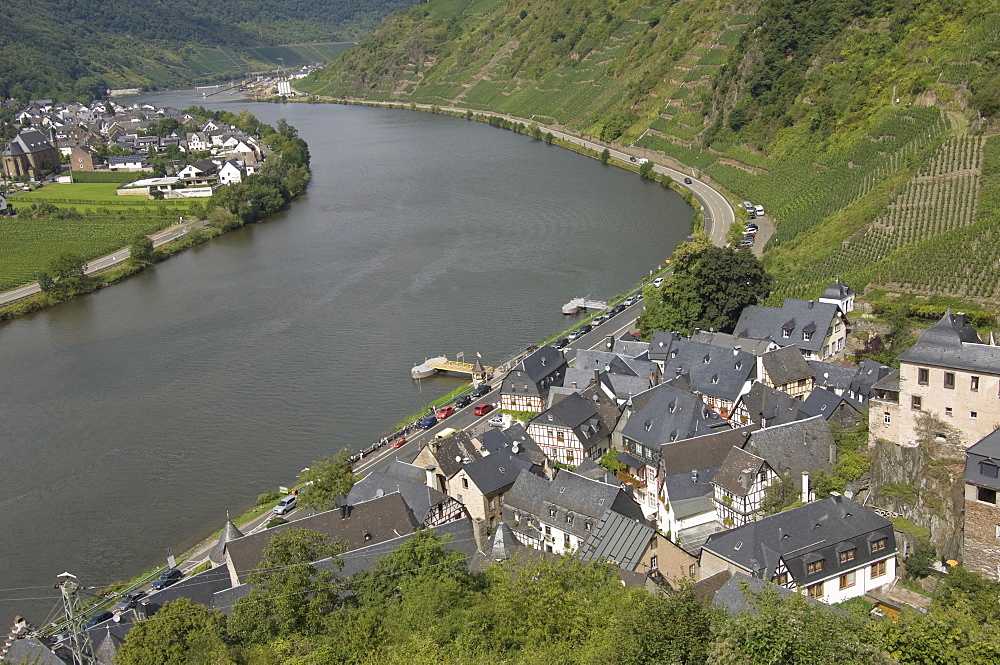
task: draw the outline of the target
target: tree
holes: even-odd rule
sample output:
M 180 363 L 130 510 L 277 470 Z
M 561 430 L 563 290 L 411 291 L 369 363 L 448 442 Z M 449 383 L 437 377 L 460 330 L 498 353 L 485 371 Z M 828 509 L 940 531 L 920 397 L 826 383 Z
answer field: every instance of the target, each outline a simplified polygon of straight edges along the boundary
M 601 163 L 607 164 L 611 158 L 611 154 L 609 148 L 604 148 L 600 156 Z
M 84 269 L 85 263 L 81 256 L 71 252 L 65 251 L 47 261 L 46 272 L 56 281 L 55 288 L 67 292 L 73 292 L 79 289 L 85 284 L 86 278 Z
M 54 285 L 53 277 L 45 270 L 40 270 L 34 273 L 34 277 L 39 285 L 42 292 L 46 293 L 50 291 Z
M 352 472 L 347 452 L 342 450 L 332 457 L 328 457 L 314 464 L 299 476 L 299 483 L 308 483 L 308 487 L 304 488 L 299 498 L 299 504 L 304 508 L 312 508 L 319 511 L 333 509 L 336 505 L 336 497 L 341 494 L 346 496 L 350 491 L 357 478 Z
M 800 498 L 798 488 L 792 478 L 788 474 L 783 474 L 765 489 L 764 498 L 762 502 L 762 510 L 765 515 L 772 515 L 780 512 L 794 505 Z
M 130 246 L 130 258 L 133 264 L 139 266 L 145 266 L 152 262 L 153 252 L 153 242 L 149 237 L 144 234 L 138 234 L 133 239 Z
M 932 564 L 936 556 L 936 552 L 934 546 L 929 542 L 922 539 L 918 541 L 914 550 L 904 561 L 904 567 L 908 575 L 919 578 L 926 577 L 930 574 Z
M 261 564 L 246 579 L 256 589 L 235 603 L 229 624 L 232 631 L 252 643 L 263 644 L 278 636 L 315 634 L 322 625 L 323 618 L 339 606 L 344 589 L 343 581 L 333 569 L 339 570 L 342 565 L 339 555 L 346 551 L 346 547 L 329 541 L 327 536 L 308 529 L 289 528 L 273 537 L 265 549 Z M 330 565 L 320 570 L 313 563 L 332 557 Z
M 653 179 L 654 175 L 654 170 L 653 172 L 654 164 L 652 161 L 644 161 L 639 167 L 639 174 L 641 178 L 645 180 L 649 180 Z
M 210 610 L 185 598 L 181 598 L 166 603 L 153 617 L 138 622 L 128 634 L 126 641 L 121 645 L 115 658 L 117 665 L 161 665 L 165 663 L 180 665 L 211 663 L 215 665 L 227 665 L 234 662 L 229 656 L 222 635 L 226 625 L 225 618 L 219 611 Z

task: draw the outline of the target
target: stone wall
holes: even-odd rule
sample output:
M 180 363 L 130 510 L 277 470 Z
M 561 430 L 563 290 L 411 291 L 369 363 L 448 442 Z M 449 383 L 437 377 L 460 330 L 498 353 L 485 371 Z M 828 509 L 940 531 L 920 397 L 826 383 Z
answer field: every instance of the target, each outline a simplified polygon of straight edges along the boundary
M 937 440 L 934 434 L 949 425 L 926 415 L 921 427 L 917 447 L 903 446 L 884 441 L 877 441 L 873 446 L 871 465 L 872 495 L 866 505 L 896 512 L 917 525 L 930 530 L 932 543 L 940 556 L 963 560 L 962 524 L 964 497 L 964 471 L 965 453 L 963 445 L 949 442 L 961 440 L 949 433 L 945 442 Z
M 998 525 L 1000 525 L 1000 507 L 976 500 L 977 487 L 967 484 L 965 495 L 964 538 L 964 555 L 963 564 L 967 570 L 979 573 L 991 579 L 1000 578 L 1000 538 L 998 538 Z

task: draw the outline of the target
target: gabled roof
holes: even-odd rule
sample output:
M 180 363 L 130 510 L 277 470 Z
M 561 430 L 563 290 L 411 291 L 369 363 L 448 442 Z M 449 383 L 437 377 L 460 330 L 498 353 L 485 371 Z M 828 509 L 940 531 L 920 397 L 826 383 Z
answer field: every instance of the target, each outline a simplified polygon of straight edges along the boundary
M 867 399 L 871 395 L 874 385 L 894 371 L 893 368 L 871 359 L 863 359 L 850 383 L 849 389 L 852 394 L 862 398 Z
M 760 356 L 775 346 L 772 341 L 765 339 L 756 339 L 744 336 L 740 337 L 725 333 L 710 331 L 706 332 L 696 329 L 691 336 L 692 341 L 700 342 L 731 349 L 735 346 L 740 346 L 742 350 L 756 356 Z
M 744 405 L 751 421 L 769 427 L 794 421 L 797 417 L 800 401 L 783 392 L 760 383 L 754 383 L 749 392 L 741 396 L 738 403 Z
M 611 429 L 598 410 L 598 404 L 577 393 L 573 393 L 560 400 L 531 420 L 528 425 L 555 427 L 570 429 L 577 437 L 585 450 L 589 450 L 595 444 L 610 435 Z
M 721 431 L 665 445 L 660 448 L 659 476 L 666 477 L 679 474 L 689 474 L 692 470 L 714 468 L 720 467 L 733 447 L 744 448 L 754 428 L 748 426 L 740 429 Z
M 438 471 L 450 480 L 465 464 L 470 463 L 482 456 L 479 450 L 473 445 L 471 436 L 467 430 L 459 430 L 444 438 L 431 440 L 427 445 L 437 463 Z
M 881 390 L 895 392 L 899 391 L 899 369 L 894 369 L 884 377 L 875 383 L 872 387 L 872 391 Z
M 67 665 L 64 661 L 57 656 L 43 643 L 35 637 L 27 636 L 13 641 L 3 661 L 6 665 Z
M 1000 478 L 994 477 L 991 472 L 995 469 L 1000 469 L 1000 428 L 992 432 L 966 450 L 966 462 L 964 478 L 966 482 L 1000 491 Z
M 898 356 L 899 361 L 914 364 L 923 364 L 993 374 L 1000 374 L 1000 347 L 982 344 L 974 328 L 966 322 L 965 314 L 952 315 L 950 307 L 941 319 L 922 333 L 915 345 Z
M 501 394 L 516 394 L 545 397 L 550 387 L 556 385 L 561 385 L 563 376 L 567 367 L 566 360 L 560 351 L 550 346 L 543 346 L 516 365 L 512 371 L 504 378 L 501 390 Z
M 673 339 L 671 347 L 663 360 L 663 376 L 666 381 L 682 374 L 687 374 L 691 391 L 732 402 L 736 400 L 755 371 L 755 357 L 737 347 L 726 349 L 680 337 Z
M 807 362 L 811 370 L 817 385 L 833 389 L 844 390 L 848 389 L 858 372 L 858 367 L 853 365 L 845 365 L 820 361 L 811 360 Z
M 714 510 L 714 504 L 712 500 L 714 493 L 713 481 L 720 467 L 714 466 L 694 469 L 686 473 L 678 473 L 664 477 L 664 494 L 676 519 L 685 519 L 691 516 L 709 512 Z
M 661 384 L 641 394 L 641 399 L 634 399 L 635 408 L 628 416 L 628 420 L 621 432 L 624 437 L 655 449 L 661 445 L 713 432 L 722 429 L 729 429 L 728 423 L 712 409 L 705 404 L 700 397 L 667 384 Z
M 865 411 L 865 407 L 846 395 L 840 395 L 821 387 L 816 387 L 801 404 L 798 411 L 798 419 L 804 419 L 816 416 L 829 420 L 840 410 L 848 409 L 859 414 Z
M 768 580 L 774 576 L 780 561 L 784 561 L 793 580 L 800 587 L 841 574 L 895 554 L 896 550 L 892 523 L 842 495 L 834 495 L 827 499 L 810 503 L 722 533 L 712 534 L 703 546 L 703 552 L 708 551 L 734 564 L 749 574 Z M 808 573 L 807 564 L 820 560 L 824 561 L 820 571 Z M 873 553 L 871 543 L 883 539 L 887 540 L 885 548 Z M 853 557 L 841 564 L 839 553 L 854 549 Z
M 25 130 L 16 135 L 2 152 L 2 156 L 14 156 L 30 154 L 41 152 L 48 149 L 52 149 L 53 145 L 45 134 L 36 130 Z
M 429 487 L 425 483 L 426 471 L 398 461 L 393 464 L 395 475 L 379 471 L 372 471 L 362 479 L 355 483 L 347 497 L 347 505 L 354 505 L 375 499 L 396 492 L 400 494 L 418 522 L 423 523 L 432 509 L 448 499 L 447 495 L 439 490 Z M 411 467 L 419 476 L 419 481 L 398 478 L 401 466 Z
M 742 312 L 735 328 L 735 336 L 768 339 L 780 346 L 795 346 L 805 350 L 816 352 L 822 350 L 823 342 L 835 319 L 841 315 L 838 305 L 806 300 L 787 298 L 781 308 L 768 307 L 752 305 L 745 308 Z M 808 340 L 804 339 L 803 332 L 815 331 Z M 786 329 L 789 333 L 787 338 L 783 333 Z
M 546 464 L 547 458 L 530 435 L 520 423 L 515 423 L 505 430 L 497 428 L 490 428 L 478 436 L 482 449 L 491 454 L 522 454 L 535 464 L 542 466 Z
M 604 514 L 578 552 L 579 558 L 584 561 L 607 562 L 615 564 L 624 570 L 636 571 L 642 556 L 655 534 L 655 530 L 648 524 L 642 521 L 627 518 L 609 509 Z M 644 570 L 637 572 L 649 572 Z
M 835 457 L 836 445 L 827 421 L 818 415 L 807 419 L 758 430 L 751 434 L 746 449 L 763 458 L 779 473 L 790 473 L 795 479 L 803 471 L 812 472 L 827 469 L 832 465 L 831 456 Z
M 400 493 L 392 493 L 382 497 L 343 508 L 324 512 L 265 530 L 230 542 L 226 547 L 240 582 L 245 580 L 247 575 L 263 561 L 264 551 L 272 538 L 288 529 L 305 528 L 317 531 L 327 536 L 329 540 L 343 542 L 351 549 L 388 540 L 413 532 L 419 525 Z
M 760 357 L 763 368 L 771 382 L 776 385 L 783 385 L 800 380 L 813 378 L 813 371 L 796 346 L 787 346 L 765 353 Z
M 534 466 L 526 456 L 519 454 L 515 455 L 511 454 L 496 453 L 484 457 L 464 466 L 463 470 L 472 482 L 484 496 L 488 497 L 496 494 L 513 485 L 522 470 L 530 471 L 535 470 L 540 473 L 540 469 Z
M 729 452 L 721 467 L 713 479 L 713 483 L 737 496 L 745 497 L 750 491 L 759 474 L 767 468 L 768 464 L 764 459 L 738 447 L 732 447 Z

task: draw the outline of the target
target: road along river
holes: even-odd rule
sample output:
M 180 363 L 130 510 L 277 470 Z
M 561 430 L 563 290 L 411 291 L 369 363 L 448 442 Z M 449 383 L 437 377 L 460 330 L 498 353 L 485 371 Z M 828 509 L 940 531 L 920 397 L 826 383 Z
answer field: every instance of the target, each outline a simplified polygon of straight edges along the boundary
M 152 104 L 186 107 L 194 102 L 235 111 L 246 107 L 269 123 L 286 116 L 310 144 L 314 178 L 307 193 L 277 217 L 189 250 L 122 284 L 0 326 L 0 513 L 0 621 L 21 613 L 40 622 L 56 603 L 51 584 L 66 569 L 87 584 L 102 585 L 161 563 L 169 546 L 178 552 L 222 526 L 227 510 L 239 514 L 261 492 L 289 482 L 311 460 L 381 438 L 404 416 L 460 383 L 458 378 L 437 377 L 414 384 L 408 368 L 430 356 L 481 353 L 488 365 L 565 325 L 559 307 L 573 296 L 605 298 L 640 280 L 690 233 L 692 211 L 677 194 L 626 172 L 519 135 L 455 117 L 353 106 L 248 104 L 237 99 L 175 93 L 145 97 Z

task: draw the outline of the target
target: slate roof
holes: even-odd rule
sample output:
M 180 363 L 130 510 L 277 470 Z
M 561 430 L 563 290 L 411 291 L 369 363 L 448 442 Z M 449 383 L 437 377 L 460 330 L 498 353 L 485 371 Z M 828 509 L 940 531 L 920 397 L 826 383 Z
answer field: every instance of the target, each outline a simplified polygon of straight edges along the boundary
M 848 285 L 844 283 L 838 278 L 835 282 L 826 288 L 822 295 L 823 298 L 833 299 L 840 301 L 854 294 L 854 290 Z
M 839 315 L 839 305 L 791 298 L 786 298 L 781 308 L 768 307 L 752 305 L 745 308 L 742 312 L 735 328 L 736 336 L 771 340 L 779 346 L 796 346 L 807 351 L 818 352 L 822 349 L 824 339 L 831 330 L 835 320 Z M 814 332 L 809 340 L 803 339 L 803 332 Z M 782 330 L 787 330 L 789 334 L 786 338 Z
M 884 377 L 875 383 L 872 387 L 873 392 L 878 391 L 882 391 L 899 392 L 899 369 L 894 369 Z
M 743 573 L 737 572 L 731 574 L 724 584 L 714 593 L 712 600 L 714 604 L 723 608 L 733 615 L 737 615 L 749 611 L 757 614 L 757 609 L 749 604 L 745 590 L 752 592 L 759 592 L 768 586 L 772 587 L 778 595 L 786 598 L 794 596 L 796 592 L 788 588 L 772 584 L 761 579 L 751 577 Z M 815 605 L 822 605 L 818 600 L 806 598 L 807 603 Z
M 696 329 L 691 336 L 692 341 L 700 342 L 731 349 L 735 346 L 740 346 L 742 350 L 756 356 L 760 356 L 767 352 L 773 345 L 772 340 L 762 339 L 756 339 L 745 336 L 739 337 L 726 333 L 701 331 Z
M 160 591 L 153 593 L 141 601 L 145 608 L 145 613 L 148 618 L 161 609 L 165 603 L 182 598 L 186 598 L 197 604 L 207 607 L 211 606 L 213 595 L 232 586 L 229 572 L 226 566 L 217 566 L 193 576 L 187 577 Z
M 1000 468 L 1000 428 L 989 434 L 966 450 L 965 482 L 1000 491 L 1000 478 L 993 477 L 992 471 Z
M 923 332 L 915 345 L 898 356 L 899 361 L 914 364 L 922 364 L 981 373 L 1000 374 L 1000 347 L 982 344 L 974 328 L 966 322 L 964 314 L 952 315 L 949 307 L 943 318 Z
M 521 543 L 514 536 L 508 525 L 501 521 L 483 547 L 483 553 L 487 556 L 490 561 L 503 561 L 512 557 L 516 551 L 523 547 Z
M 690 388 L 693 392 L 733 402 L 738 398 L 747 383 L 756 372 L 755 356 L 740 349 L 727 349 L 686 339 L 681 337 L 673 338 L 671 347 L 663 361 L 663 376 L 666 381 L 682 374 L 687 374 Z
M 841 574 L 895 554 L 896 550 L 892 523 L 846 497 L 835 495 L 824 500 L 816 501 L 710 537 L 702 548 L 732 563 L 750 574 L 771 581 L 782 559 L 791 577 L 800 588 Z M 821 559 L 823 563 L 822 570 L 811 574 L 807 573 L 807 564 Z M 885 538 L 886 548 L 872 554 L 870 543 Z M 839 553 L 855 549 L 854 559 L 841 564 Z
M 772 383 L 779 386 L 805 379 L 813 378 L 813 371 L 796 346 L 787 346 L 765 353 L 760 357 L 763 368 Z
M 642 556 L 655 534 L 655 530 L 648 524 L 642 521 L 627 518 L 609 509 L 604 514 L 578 552 L 579 558 L 584 561 L 607 562 L 617 564 L 621 569 L 635 571 L 639 564 Z M 644 570 L 639 572 L 649 572 Z
M 732 447 L 727 455 L 721 467 L 714 477 L 715 484 L 737 496 L 744 497 L 748 494 L 758 476 L 768 465 L 764 459 L 738 447 Z
M 467 430 L 460 430 L 442 439 L 435 439 L 428 442 L 427 446 L 432 453 L 437 463 L 437 470 L 450 480 L 466 463 L 466 459 L 470 462 L 475 460 L 482 456 L 479 450 L 473 445 L 471 436 Z
M 680 474 L 689 474 L 692 469 L 704 469 L 720 467 L 733 447 L 744 448 L 752 431 L 751 426 L 739 429 L 722 431 L 662 446 L 660 452 L 659 475 L 665 477 Z
M 858 372 L 858 367 L 820 361 L 811 360 L 807 362 L 818 385 L 833 389 L 843 391 L 848 389 Z
M 743 404 L 747 410 L 751 421 L 769 427 L 794 421 L 797 417 L 800 401 L 783 392 L 760 383 L 754 383 L 749 392 L 741 396 L 739 403 Z
M 519 454 L 515 455 L 508 453 L 491 454 L 466 465 L 463 469 L 471 481 L 485 497 L 489 497 L 501 492 L 513 484 L 521 470 L 541 473 L 541 469 L 533 464 L 526 456 Z
M 577 393 L 573 393 L 560 400 L 531 420 L 528 425 L 559 427 L 571 430 L 580 441 L 585 451 L 589 450 L 596 444 L 609 436 L 614 423 L 610 427 L 598 411 L 598 404 Z
M 641 399 L 633 398 L 635 407 L 628 416 L 628 420 L 622 430 L 623 438 L 632 440 L 655 450 L 663 444 L 675 442 L 721 429 L 729 429 L 728 423 L 712 409 L 705 404 L 700 397 L 667 384 L 661 384 L 641 394 Z
M 3 156 L 17 156 L 35 153 L 54 148 L 48 137 L 42 132 L 35 130 L 27 130 L 21 132 L 11 140 L 2 153 Z
M 790 473 L 795 479 L 804 471 L 812 472 L 827 469 L 831 466 L 831 451 L 835 451 L 835 443 L 827 421 L 818 415 L 807 419 L 758 430 L 752 433 L 745 449 L 767 460 L 774 470 L 779 473 Z
M 244 581 L 247 575 L 263 561 L 264 550 L 272 538 L 288 529 L 297 528 L 308 528 L 324 534 L 332 541 L 341 541 L 353 550 L 365 544 L 374 544 L 413 532 L 419 525 L 400 493 L 393 493 L 385 496 L 348 507 L 324 512 L 265 530 L 230 542 L 226 547 L 239 580 Z
M 14 640 L 3 662 L 7 665 L 66 665 L 65 661 L 61 659 L 39 640 L 33 637 L 25 637 Z
M 713 480 L 719 469 L 718 466 L 693 469 L 689 472 L 673 474 L 664 478 L 664 490 L 666 498 L 676 519 L 683 519 L 714 510 L 714 504 L 712 500 L 714 493 Z
M 858 414 L 862 413 L 867 410 L 865 406 L 850 398 L 846 394 L 841 396 L 831 391 L 821 387 L 816 387 L 800 405 L 798 413 L 798 419 L 805 419 L 817 416 L 830 420 L 841 408 L 848 409 Z
M 854 377 L 852 379 L 849 388 L 852 398 L 862 401 L 869 399 L 872 393 L 873 387 L 876 383 L 894 371 L 893 368 L 882 364 L 874 360 L 868 359 L 863 359 L 858 367 Z
M 392 465 L 395 475 L 380 471 L 372 471 L 362 479 L 355 483 L 347 497 L 347 505 L 355 505 L 397 492 L 400 494 L 418 522 L 423 523 L 434 507 L 447 500 L 447 495 L 439 490 L 426 486 L 426 470 L 397 461 Z M 400 466 L 408 466 L 420 475 L 420 481 L 398 478 L 404 473 Z
M 245 535 L 229 520 L 227 515 L 227 520 L 216 544 L 209 553 L 209 560 L 216 566 L 224 564 L 226 560 L 225 555 L 225 546 L 229 541 L 241 538 Z
M 613 374 L 620 374 L 640 377 L 650 381 L 650 372 L 655 376 L 659 374 L 659 367 L 650 360 L 631 357 L 624 354 L 597 350 L 580 349 L 573 361 L 573 368 L 579 370 L 586 370 L 592 373 L 596 370 Z
M 532 462 L 540 466 L 545 466 L 548 459 L 531 436 L 519 422 L 504 430 L 497 428 L 490 428 L 478 436 L 482 449 L 491 454 L 511 454 L 515 443 L 519 454 L 523 454 Z
M 551 346 L 543 346 L 519 363 L 515 367 L 504 379 L 501 389 L 501 394 L 515 394 L 546 397 L 549 387 L 555 385 L 561 385 L 567 365 L 565 358 L 560 351 Z

